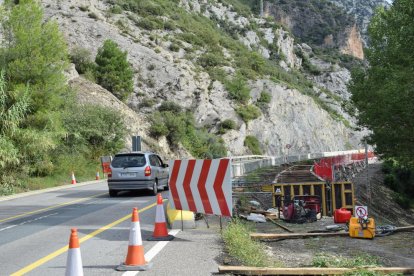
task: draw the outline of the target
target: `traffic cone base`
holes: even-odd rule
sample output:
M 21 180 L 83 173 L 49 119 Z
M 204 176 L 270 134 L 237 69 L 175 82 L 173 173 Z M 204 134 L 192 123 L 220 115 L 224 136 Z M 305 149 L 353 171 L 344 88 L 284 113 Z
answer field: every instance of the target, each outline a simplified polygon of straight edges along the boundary
M 167 226 L 164 212 L 162 195 L 158 193 L 157 200 L 156 215 L 154 229 L 153 235 L 150 237 L 146 239 L 149 241 L 170 241 L 174 239 L 174 236 L 168 234 Z
M 139 265 L 135 266 L 131 265 L 126 265 L 124 262 L 117 267 L 116 268 L 117 271 L 144 271 L 148 270 L 152 267 L 152 263 L 147 263 L 144 265 Z
M 77 184 L 76 179 L 73 171 L 72 173 L 71 180 L 71 184 Z
M 174 239 L 176 237 L 172 235 L 168 235 L 166 236 L 160 237 L 156 237 L 152 236 L 146 239 L 149 241 L 170 241 Z
M 121 263 L 118 267 L 114 268 L 119 271 L 144 271 L 150 269 L 151 264 L 145 261 L 144 248 L 142 244 L 142 240 L 140 226 L 139 217 L 137 208 L 133 208 L 132 216 L 131 221 L 129 241 L 128 250 L 127 256 L 124 263 Z

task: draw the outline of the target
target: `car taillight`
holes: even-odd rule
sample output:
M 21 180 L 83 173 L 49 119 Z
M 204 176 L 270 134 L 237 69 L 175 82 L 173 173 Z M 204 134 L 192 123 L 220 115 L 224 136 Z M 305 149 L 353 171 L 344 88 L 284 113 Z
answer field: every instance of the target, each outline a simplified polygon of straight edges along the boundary
M 112 176 L 112 173 L 108 173 L 107 176 L 109 178 L 113 177 Z
M 144 171 L 145 175 L 146 176 L 150 176 L 151 174 L 151 167 L 149 166 L 147 166 Z

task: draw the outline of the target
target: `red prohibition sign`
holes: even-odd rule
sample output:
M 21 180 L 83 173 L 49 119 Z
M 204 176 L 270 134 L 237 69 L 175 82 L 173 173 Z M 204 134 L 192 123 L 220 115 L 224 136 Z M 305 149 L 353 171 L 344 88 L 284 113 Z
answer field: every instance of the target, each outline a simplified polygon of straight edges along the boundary
M 359 218 L 363 218 L 363 217 L 367 216 L 367 210 L 363 207 L 358 207 L 356 210 L 356 214 Z

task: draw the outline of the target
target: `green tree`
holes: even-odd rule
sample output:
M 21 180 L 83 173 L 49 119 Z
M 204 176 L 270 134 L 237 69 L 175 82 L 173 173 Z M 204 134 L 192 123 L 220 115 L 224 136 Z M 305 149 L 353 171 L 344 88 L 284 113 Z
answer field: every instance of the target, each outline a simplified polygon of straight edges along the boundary
M 30 167 L 29 172 L 36 172 L 43 161 L 48 159 L 48 154 L 51 149 L 55 148 L 64 132 L 61 119 L 61 112 L 67 99 L 68 92 L 63 71 L 67 65 L 67 48 L 62 35 L 59 31 L 56 22 L 51 21 L 43 22 L 43 12 L 37 1 L 31 0 L 21 0 L 18 4 L 8 3 L 1 14 L 1 22 L 3 37 L 0 54 L 1 54 L 2 66 L 6 71 L 6 76 L 10 91 L 23 91 L 28 84 L 30 88 L 28 105 L 29 104 L 24 120 L 20 121 L 13 140 L 19 151 L 19 159 L 26 161 L 20 167 Z
M 127 60 L 127 53 L 120 50 L 117 44 L 110 40 L 106 40 L 101 48 L 99 48 L 95 61 L 97 65 L 96 72 L 96 79 L 99 84 L 110 91 L 119 99 L 124 100 L 128 97 L 133 90 L 133 72 Z
M 371 43 L 366 55 L 370 65 L 366 70 L 354 71 L 352 75 L 353 79 L 350 85 L 350 89 L 352 93 L 352 100 L 358 110 L 359 124 L 373 131 L 369 136 L 369 142 L 376 146 L 376 152 L 384 157 L 392 157 L 404 164 L 414 165 L 414 41 L 414 0 L 396 0 L 388 10 L 382 9 L 377 11 L 369 26 L 369 32 Z

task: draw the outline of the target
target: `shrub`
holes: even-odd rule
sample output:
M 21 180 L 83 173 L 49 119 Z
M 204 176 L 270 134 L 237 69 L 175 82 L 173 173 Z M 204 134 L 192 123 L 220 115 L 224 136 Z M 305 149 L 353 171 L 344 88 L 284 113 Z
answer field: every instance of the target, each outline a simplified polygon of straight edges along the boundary
M 247 103 L 247 102 L 250 98 L 250 91 L 247 85 L 245 78 L 239 74 L 230 81 L 225 82 L 225 87 L 229 94 L 229 98 L 235 100 L 240 103 Z
M 116 14 L 121 14 L 123 10 L 122 9 L 119 5 L 113 5 L 110 10 L 111 13 Z
M 84 153 L 94 157 L 98 157 L 105 154 L 115 153 L 121 149 L 124 145 L 124 138 L 126 134 L 126 128 L 119 113 L 109 108 L 100 106 L 93 105 L 89 106 L 78 106 L 72 107 L 73 110 L 67 112 L 64 117 L 64 126 L 68 133 L 67 139 L 65 141 L 65 145 L 70 148 L 81 149 Z
M 153 105 L 157 102 L 154 99 L 150 98 L 144 98 L 140 104 L 139 103 L 139 107 L 150 107 L 155 106 Z
M 223 65 L 224 61 L 223 63 L 224 58 L 222 55 L 215 53 L 206 53 L 198 59 L 198 64 L 203 67 L 205 68 L 218 66 Z
M 180 49 L 179 45 L 173 42 L 173 44 L 172 42 L 169 46 L 169 49 L 174 52 L 178 52 Z
M 262 110 L 266 108 L 270 102 L 272 97 L 268 92 L 264 91 L 262 91 L 260 96 L 256 103 L 257 106 Z
M 159 19 L 154 17 L 150 17 L 146 18 L 143 18 L 140 20 L 136 22 L 136 25 L 147 30 L 151 30 L 162 29 L 164 28 L 164 24 L 163 24 L 162 20 Z
M 244 106 L 241 106 L 236 109 L 236 111 L 240 117 L 241 117 L 244 122 L 248 123 L 248 121 L 253 120 L 257 118 L 261 115 L 260 109 L 253 105 L 248 105 Z
M 236 122 L 230 119 L 228 119 L 224 120 L 221 124 L 221 127 L 225 129 L 236 129 L 237 127 L 237 126 Z
M 97 14 L 92 12 L 93 13 L 88 13 L 88 17 L 96 20 L 97 18 L 98 20 L 98 15 Z
M 258 140 L 255 136 L 246 136 L 244 143 L 244 147 L 245 146 L 249 149 L 252 154 L 257 155 L 261 155 L 262 153 L 260 146 L 260 142 Z
M 119 99 L 124 100 L 128 97 L 133 90 L 133 72 L 130 65 L 127 60 L 127 53 L 120 50 L 117 44 L 110 40 L 106 40 L 101 48 L 99 48 L 95 61 L 97 65 L 96 72 L 96 78 L 99 84 L 110 91 Z
M 164 101 L 160 106 L 158 109 L 160 112 L 164 112 L 168 111 L 174 113 L 174 114 L 178 114 L 182 111 L 182 107 L 179 105 L 171 101 Z
M 92 60 L 90 51 L 84 48 L 80 47 L 75 47 L 72 51 L 70 56 L 71 62 L 75 64 L 75 67 L 79 74 L 83 74 L 87 72 L 88 70 L 92 70 L 92 72 L 95 68 L 95 64 Z
M 151 124 L 150 128 L 149 129 L 149 135 L 155 138 L 157 138 L 168 135 L 169 131 L 167 127 L 164 123 L 162 115 L 158 112 L 159 113 L 154 113 L 152 117 L 150 118 Z

